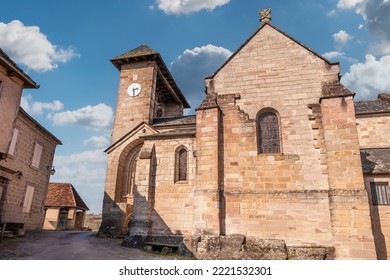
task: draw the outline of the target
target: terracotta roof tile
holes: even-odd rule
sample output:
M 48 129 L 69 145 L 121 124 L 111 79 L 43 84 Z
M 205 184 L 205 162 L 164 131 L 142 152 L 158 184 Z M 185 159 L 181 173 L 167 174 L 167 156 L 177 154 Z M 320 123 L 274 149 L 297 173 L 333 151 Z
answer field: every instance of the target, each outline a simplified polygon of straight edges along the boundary
M 90 210 L 89 209 L 75 189 L 72 184 L 68 183 L 49 183 L 48 192 L 46 198 L 45 206 L 66 207 L 74 207 L 86 210 Z

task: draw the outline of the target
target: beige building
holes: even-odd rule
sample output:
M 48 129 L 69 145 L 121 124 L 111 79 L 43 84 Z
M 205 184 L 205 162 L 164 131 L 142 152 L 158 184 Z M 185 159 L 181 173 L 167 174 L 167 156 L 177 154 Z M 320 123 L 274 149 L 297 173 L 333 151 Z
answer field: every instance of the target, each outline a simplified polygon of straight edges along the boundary
M 45 217 L 43 229 L 48 230 L 83 230 L 86 213 L 89 209 L 80 196 L 72 184 L 68 183 L 58 183 L 50 182 L 45 202 Z
M 144 45 L 111 60 L 120 73 L 117 105 L 111 145 L 107 150 L 108 161 L 101 233 L 113 237 L 125 236 L 124 244 L 131 247 L 154 246 L 178 247 L 181 252 L 189 252 L 197 258 L 230 258 L 234 259 L 257 258 L 281 258 L 372 259 L 389 257 L 388 249 L 390 236 L 387 225 L 390 219 L 388 193 L 380 198 L 380 205 L 372 205 L 371 193 L 377 196 L 388 191 L 388 174 L 363 173 L 360 149 L 379 148 L 386 153 L 389 147 L 388 112 L 377 114 L 355 112 L 354 94 L 340 83 L 340 64 L 330 62 L 271 24 L 269 11 L 261 11 L 262 25 L 212 76 L 206 78 L 206 95 L 194 116 L 183 116 L 183 109 L 189 107 L 185 97 L 177 86 L 159 53 Z M 370 187 L 373 182 L 381 183 L 380 187 Z M 281 253 L 271 256 L 270 251 Z M 389 163 L 388 154 L 383 160 Z
M 52 164 L 56 146 L 62 143 L 29 115 L 19 106 L 22 92 L 24 88 L 38 88 L 35 82 L 20 69 L 4 52 L 0 50 L 0 118 L 1 122 L 0 149 L 1 158 L 0 163 L 0 218 L 1 228 L 7 230 L 25 229 L 42 229 L 44 214 L 44 203 L 50 176 L 53 168 Z

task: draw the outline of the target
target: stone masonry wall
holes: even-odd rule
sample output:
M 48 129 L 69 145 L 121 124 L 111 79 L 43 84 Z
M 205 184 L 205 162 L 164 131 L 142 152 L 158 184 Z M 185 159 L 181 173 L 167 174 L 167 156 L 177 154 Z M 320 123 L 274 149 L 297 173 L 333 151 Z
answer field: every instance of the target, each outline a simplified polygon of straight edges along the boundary
M 155 109 L 150 107 L 155 103 L 154 99 L 155 97 L 154 93 L 156 84 L 157 74 L 155 70 L 155 66 L 153 62 L 142 62 L 138 63 L 133 63 L 122 66 L 120 77 L 117 101 L 112 138 L 112 143 L 114 143 L 123 136 L 144 121 L 148 123 L 153 118 L 154 110 Z M 133 97 L 129 96 L 127 92 L 128 86 L 135 82 L 141 84 L 142 90 L 138 96 Z
M 341 97 L 321 100 L 321 107 L 327 156 L 329 180 L 330 192 L 330 204 L 334 244 L 336 251 L 336 258 L 341 259 L 375 259 L 376 255 L 371 225 L 370 212 L 367 193 L 364 187 L 363 175 L 360 158 L 359 140 L 357 134 L 356 123 L 353 99 L 350 95 L 349 97 Z
M 337 64 L 331 65 L 270 26 L 266 25 L 249 40 L 212 79 L 214 89 L 218 96 L 218 104 L 222 110 L 223 138 L 222 156 L 223 160 L 223 192 L 225 204 L 223 210 L 225 218 L 222 224 L 227 234 L 241 234 L 263 238 L 277 238 L 285 240 L 288 245 L 300 245 L 304 244 L 328 246 L 332 244 L 332 236 L 328 195 L 329 188 L 325 154 L 319 143 L 319 129 L 309 105 L 318 102 L 322 92 L 322 82 L 338 79 L 339 68 Z M 258 112 L 265 108 L 271 108 L 277 111 L 280 118 L 281 154 L 258 154 L 256 119 Z M 211 78 L 206 83 L 211 84 Z
M 195 138 L 180 138 L 161 139 L 153 140 L 155 147 L 156 163 L 154 201 L 153 210 L 151 218 L 152 222 L 152 228 L 150 233 L 160 235 L 183 234 L 188 235 L 192 234 L 193 199 L 193 194 L 195 182 L 195 178 L 196 158 L 194 157 L 195 145 Z M 181 181 L 175 182 L 175 151 L 179 146 L 183 146 L 187 149 L 188 163 L 188 167 L 187 171 L 188 177 L 186 181 Z
M 8 153 L 9 146 L 12 136 L 13 129 L 17 115 L 18 110 L 21 98 L 23 87 L 23 83 L 19 80 L 14 77 L 13 79 L 7 75 L 7 70 L 0 65 L 0 118 L 1 122 L 0 129 L 0 153 Z
M 54 140 L 41 130 L 36 128 L 36 124 L 24 115 L 19 113 L 16 123 L 16 127 L 19 131 L 14 155 L 9 157 L 6 162 L 2 162 L 2 165 L 10 169 L 21 171 L 22 175 L 21 177 L 0 171 L 0 176 L 10 179 L 10 184 L 6 192 L 7 201 L 3 205 L 5 213 L 2 218 L 6 217 L 8 223 L 25 223 L 25 229 L 42 229 L 45 210 L 45 200 L 47 192 L 48 184 L 50 177 L 50 168 L 52 165 L 55 149 L 57 144 Z M 22 209 L 27 185 L 34 187 L 33 198 L 30 213 L 22 213 Z M 39 168 L 32 167 L 31 164 L 35 142 L 41 144 L 43 148 Z
M 357 126 L 359 138 L 359 143 L 361 148 L 390 148 L 390 138 L 386 132 L 389 130 L 390 124 L 390 116 L 382 116 L 369 115 L 365 116 L 357 116 Z

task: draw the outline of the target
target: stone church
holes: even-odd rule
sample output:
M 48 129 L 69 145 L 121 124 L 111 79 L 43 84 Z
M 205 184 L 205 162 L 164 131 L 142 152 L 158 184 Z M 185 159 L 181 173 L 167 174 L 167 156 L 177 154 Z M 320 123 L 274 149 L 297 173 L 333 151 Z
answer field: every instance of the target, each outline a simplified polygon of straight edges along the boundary
M 118 96 L 111 146 L 106 149 L 108 160 L 102 222 L 100 234 L 112 237 L 124 237 L 124 245 L 133 247 L 154 246 L 171 246 L 189 252 L 197 258 L 210 259 L 276 259 L 302 258 L 343 259 L 387 259 L 390 255 L 390 204 L 388 190 L 390 178 L 390 97 L 382 93 L 377 100 L 354 101 L 354 94 L 340 83 L 340 65 L 329 61 L 271 24 L 269 10 L 260 11 L 261 24 L 258 30 L 212 75 L 205 79 L 206 94 L 195 115 L 183 115 L 183 110 L 189 105 L 159 53 L 144 44 L 111 60 L 120 73 Z M 269 252 L 280 252 L 274 256 Z

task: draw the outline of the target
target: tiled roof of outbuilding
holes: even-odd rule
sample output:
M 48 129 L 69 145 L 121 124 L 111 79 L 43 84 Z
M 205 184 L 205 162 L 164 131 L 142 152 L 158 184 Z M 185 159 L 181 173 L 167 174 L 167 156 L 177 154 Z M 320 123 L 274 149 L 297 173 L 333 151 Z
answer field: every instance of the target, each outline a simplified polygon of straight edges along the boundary
M 68 183 L 49 183 L 48 192 L 46 198 L 45 206 L 50 207 L 75 207 L 79 209 L 88 210 L 89 209 L 75 189 L 72 184 Z

